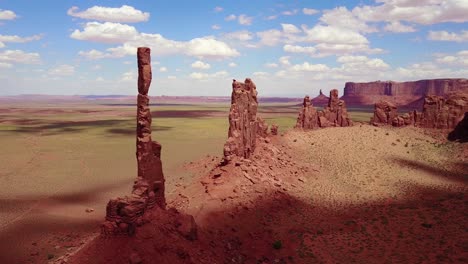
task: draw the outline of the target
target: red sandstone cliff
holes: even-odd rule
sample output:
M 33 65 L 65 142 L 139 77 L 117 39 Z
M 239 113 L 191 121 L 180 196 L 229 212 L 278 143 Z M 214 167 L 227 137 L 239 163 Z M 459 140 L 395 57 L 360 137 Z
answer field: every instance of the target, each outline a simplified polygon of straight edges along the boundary
M 422 102 L 420 99 L 427 95 L 432 95 L 445 96 L 450 93 L 463 91 L 464 92 L 468 92 L 468 79 L 432 79 L 430 80 L 424 80 L 403 82 L 381 81 L 362 83 L 346 82 L 344 90 L 344 96 L 341 98 L 346 101 L 348 105 L 373 105 L 376 101 L 385 100 L 394 103 L 400 106 L 409 105 L 413 105 L 418 101 Z

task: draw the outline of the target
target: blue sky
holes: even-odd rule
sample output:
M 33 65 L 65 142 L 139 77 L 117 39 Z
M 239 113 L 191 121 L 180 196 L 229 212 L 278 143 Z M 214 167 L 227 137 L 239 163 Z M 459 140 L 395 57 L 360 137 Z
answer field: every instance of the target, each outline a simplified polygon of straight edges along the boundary
M 431 78 L 466 78 L 468 74 L 468 0 L 282 1 L 138 1 L 42 1 L 0 0 L 0 95 L 35 94 L 57 94 L 64 95 L 87 94 L 135 94 L 137 70 L 135 53 L 138 46 L 152 47 L 153 79 L 150 95 L 204 95 L 225 96 L 230 94 L 232 78 L 242 80 L 248 77 L 253 79 L 261 96 L 291 96 L 316 95 L 319 90 L 341 89 L 346 81 L 396 80 L 401 81 Z

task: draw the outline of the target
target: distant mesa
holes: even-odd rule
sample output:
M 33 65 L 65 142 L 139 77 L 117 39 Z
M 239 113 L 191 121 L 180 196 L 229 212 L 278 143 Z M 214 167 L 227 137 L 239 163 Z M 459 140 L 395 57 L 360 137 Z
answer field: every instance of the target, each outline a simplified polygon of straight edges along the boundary
M 468 93 L 468 79 L 430 79 L 426 80 L 412 81 L 405 82 L 383 81 L 377 81 L 364 83 L 350 82 L 345 83 L 344 94 L 341 99 L 345 100 L 349 106 L 368 106 L 372 105 L 376 102 L 383 100 L 393 103 L 399 106 L 409 106 L 413 108 L 419 108 L 423 106 L 425 96 L 428 95 L 446 96 L 451 93 L 458 92 Z
M 320 106 L 325 106 L 327 105 L 329 101 L 329 97 L 328 97 L 323 94 L 321 88 L 318 96 L 313 98 L 310 100 L 313 105 Z

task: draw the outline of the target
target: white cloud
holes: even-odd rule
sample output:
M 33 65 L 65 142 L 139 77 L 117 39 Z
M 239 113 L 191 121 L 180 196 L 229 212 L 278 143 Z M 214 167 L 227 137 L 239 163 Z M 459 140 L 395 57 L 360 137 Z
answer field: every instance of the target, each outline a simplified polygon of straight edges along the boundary
M 218 30 L 221 29 L 221 26 L 216 24 L 214 25 L 213 25 L 210 27 L 214 30 Z
M 427 38 L 430 40 L 441 41 L 465 42 L 468 42 L 468 31 L 462 31 L 458 33 L 454 32 L 440 31 L 430 31 Z
M 316 54 L 317 49 L 314 47 L 307 47 L 291 45 L 288 44 L 284 46 L 283 49 L 285 52 L 296 53 L 302 53 L 310 55 L 312 55 Z
M 214 12 L 219 13 L 217 12 L 222 12 L 224 10 L 223 7 L 218 6 L 214 8 Z
M 439 23 L 450 22 L 462 23 L 468 21 L 468 2 L 465 0 L 425 0 L 421 1 L 411 0 L 378 0 L 377 2 L 382 4 L 375 6 L 369 6 L 367 5 L 355 7 L 352 11 L 356 16 L 365 21 L 385 21 L 389 22 L 396 21 L 403 21 L 427 25 Z
M 101 70 L 102 68 L 102 66 L 98 64 L 96 65 L 95 65 L 90 69 L 95 70 Z
M 227 65 L 230 67 L 235 67 L 238 65 L 236 63 L 232 62 L 231 62 Z
M 243 14 L 242 14 L 238 16 L 238 20 L 239 24 L 244 25 L 251 25 L 253 20 L 253 17 L 248 17 L 247 15 Z
M 342 28 L 331 26 L 317 25 L 310 29 L 303 27 L 303 29 L 306 33 L 306 40 L 310 42 L 322 43 L 333 44 L 347 44 L 354 45 L 363 44 L 367 44 L 368 42 L 367 38 L 355 31 L 346 28 Z
M 261 79 L 264 78 L 268 77 L 270 74 L 267 72 L 253 72 L 252 75 L 253 77 Z
M 88 51 L 80 51 L 79 55 L 90 59 L 111 58 L 118 58 L 135 54 L 137 47 L 144 46 L 152 47 L 152 54 L 158 56 L 180 54 L 200 58 L 219 59 L 235 57 L 240 55 L 238 51 L 232 48 L 224 42 L 217 40 L 212 37 L 208 37 L 196 38 L 189 41 L 180 41 L 170 40 L 165 38 L 159 34 L 154 34 L 140 33 L 133 27 L 116 23 L 107 22 L 102 24 L 97 22 L 91 22 L 86 24 L 85 28 L 82 32 L 75 30 L 70 37 L 82 40 L 109 43 L 123 43 L 123 45 L 107 49 L 106 52 L 94 50 Z
M 177 77 L 173 75 L 169 75 L 168 77 L 167 75 L 167 79 L 169 79 L 173 80 L 177 79 Z
M 293 9 L 295 10 L 290 10 L 284 11 L 281 13 L 282 15 L 291 16 L 297 14 L 299 10 L 297 9 Z
M 75 71 L 75 67 L 71 65 L 64 64 L 56 67 L 52 68 L 48 70 L 48 74 L 54 76 L 68 76 L 73 75 Z
M 281 65 L 286 66 L 291 65 L 290 61 L 289 60 L 290 57 L 288 56 L 283 56 L 279 58 L 279 61 Z
M 307 62 L 302 63 L 304 64 L 299 64 L 293 65 L 290 69 L 294 71 L 308 71 L 317 72 L 321 72 L 329 70 L 329 68 L 327 65 L 323 64 L 311 64 Z
M 117 23 L 107 22 L 103 23 L 95 22 L 89 22 L 85 24 L 83 31 L 75 30 L 69 37 L 80 40 L 84 40 L 96 42 L 109 43 L 122 43 L 131 40 L 136 37 L 138 33 L 135 27 L 123 24 Z
M 13 64 L 11 63 L 32 64 L 36 64 L 40 63 L 40 55 L 37 53 L 27 53 L 21 50 L 4 50 L 6 51 L 0 52 L 0 62 L 4 63 Z
M 302 10 L 303 14 L 308 15 L 313 15 L 318 13 L 319 11 L 315 9 L 307 8 L 303 8 Z
M 13 65 L 9 63 L 4 62 L 0 62 L 0 68 L 12 68 Z
M 283 31 L 283 32 L 287 33 L 292 34 L 300 33 L 302 31 L 294 25 L 292 24 L 281 24 Z
M 190 78 L 200 80 L 210 79 L 214 79 L 224 77 L 225 77 L 229 74 L 225 71 L 219 71 L 217 72 L 209 74 L 209 73 L 194 72 L 189 75 Z
M 274 20 L 278 18 L 278 15 L 271 15 L 265 18 L 267 20 Z
M 228 39 L 232 39 L 242 41 L 247 41 L 253 39 L 254 35 L 253 33 L 246 30 L 240 30 L 242 31 L 237 31 L 224 34 L 223 36 Z
M 17 16 L 13 11 L 9 10 L 4 10 L 0 9 L 0 20 L 12 20 L 16 18 L 17 18 Z
M 42 38 L 42 35 L 35 35 L 28 37 L 22 37 L 15 35 L 0 35 L 0 48 L 2 48 L 6 46 L 4 43 L 12 42 L 13 43 L 24 43 L 33 41 L 38 40 Z
M 195 69 L 203 69 L 201 70 L 209 69 L 211 68 L 210 64 L 202 62 L 203 61 L 195 61 L 195 62 L 191 64 L 191 67 Z
M 389 23 L 384 27 L 385 32 L 386 31 L 399 33 L 403 33 L 414 32 L 417 30 L 411 26 L 405 25 L 403 24 L 399 21 L 393 21 Z
M 436 62 L 442 64 L 446 65 L 461 66 L 467 67 L 468 65 L 468 50 L 463 50 L 453 54 L 442 54 L 436 55 Z
M 374 27 L 370 26 L 364 21 L 360 19 L 354 14 L 345 7 L 338 7 L 331 10 L 327 10 L 323 11 L 323 15 L 320 17 L 320 21 L 321 21 L 328 25 L 338 28 L 348 29 L 354 31 L 366 33 L 376 32 L 378 30 Z
M 165 67 L 160 67 L 159 70 L 161 72 L 166 72 L 169 70 Z
M 265 67 L 270 68 L 277 68 L 278 66 L 278 64 L 276 63 L 268 63 L 264 64 Z
M 236 19 L 238 17 L 236 15 L 232 14 L 226 17 L 225 18 L 226 21 L 232 21 Z
M 122 5 L 121 7 L 117 8 L 97 6 L 94 6 L 84 11 L 78 12 L 79 8 L 75 6 L 71 7 L 66 13 L 71 16 L 89 20 L 93 20 L 111 22 L 135 23 L 137 22 L 148 21 L 150 16 L 149 12 L 143 12 L 134 8 L 134 7 L 126 5 Z
M 123 81 L 129 82 L 132 81 L 136 81 L 137 77 L 136 79 L 136 72 L 132 70 L 124 73 L 123 73 L 120 80 Z

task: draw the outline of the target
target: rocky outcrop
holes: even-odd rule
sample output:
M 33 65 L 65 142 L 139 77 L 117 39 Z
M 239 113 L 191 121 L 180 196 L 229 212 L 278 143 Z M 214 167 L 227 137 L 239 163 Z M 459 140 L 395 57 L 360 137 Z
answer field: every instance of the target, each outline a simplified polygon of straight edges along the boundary
M 278 128 L 279 128 L 277 124 L 272 124 L 270 129 L 271 135 L 278 135 Z
M 149 105 L 149 99 L 148 92 L 151 82 L 152 76 L 150 54 L 150 48 L 138 48 L 137 54 L 138 68 L 138 92 L 137 105 L 136 154 L 138 169 L 138 176 L 133 186 L 132 195 L 121 198 L 112 199 L 108 202 L 106 210 L 106 222 L 101 225 L 101 233 L 104 235 L 129 234 L 134 234 L 136 226 L 143 225 L 142 215 L 149 209 L 157 205 L 163 209 L 166 207 L 165 194 L 165 181 L 162 169 L 161 156 L 161 146 L 157 141 L 152 141 L 151 134 L 151 126 L 152 120 Z
M 316 109 L 312 106 L 309 96 L 305 96 L 303 101 L 302 108 L 300 109 L 295 128 L 312 129 L 317 128 L 319 127 L 318 122 L 318 113 Z
M 427 128 L 450 129 L 454 129 L 463 118 L 465 113 L 468 112 L 468 96 L 465 94 L 450 94 L 447 99 L 443 97 L 435 95 L 431 95 L 426 97 L 424 103 L 423 109 L 420 120 L 418 124 L 421 127 Z
M 232 86 L 231 105 L 229 115 L 229 126 L 228 139 L 224 146 L 224 161 L 229 162 L 234 156 L 248 158 L 255 151 L 258 122 L 257 117 L 257 110 L 258 106 L 256 86 L 251 79 L 247 78 L 244 83 L 233 80 Z M 259 128 L 261 129 L 260 133 L 263 133 L 263 128 Z
M 345 102 L 338 98 L 338 90 L 335 89 L 330 91 L 330 96 L 328 101 L 328 105 L 321 111 L 317 111 L 312 105 L 309 96 L 305 96 L 303 103 L 298 115 L 295 128 L 312 129 L 320 127 L 324 127 L 337 126 L 342 127 L 351 126 L 352 122 L 348 115 Z
M 344 100 L 340 100 L 338 96 L 338 90 L 334 89 L 330 91 L 330 96 L 328 104 L 329 105 L 319 112 L 319 126 L 322 127 L 337 126 L 342 127 L 351 126 L 352 122 L 348 115 L 345 102 Z
M 454 129 L 454 130 L 449 133 L 448 138 L 451 141 L 458 141 L 464 143 L 464 142 L 468 142 L 468 112 L 465 112 L 464 114 L 464 118 L 460 121 Z
M 318 106 L 326 106 L 328 104 L 329 98 L 330 97 L 325 96 L 322 92 L 322 90 L 321 89 L 318 96 L 313 98 L 310 100 L 311 104 Z
M 383 100 L 382 100 L 374 104 L 374 114 L 372 118 L 371 119 L 371 124 L 377 125 L 380 124 L 392 124 L 392 123 L 394 119 L 398 115 L 397 110 L 397 106 L 394 104 L 390 102 Z
M 432 79 L 430 80 L 424 80 L 404 82 L 382 81 L 363 83 L 347 82 L 345 85 L 343 98 L 350 105 L 371 105 L 380 100 L 385 100 L 398 105 L 410 105 L 427 95 L 432 95 L 445 96 L 450 93 L 457 92 L 468 92 L 468 79 Z

